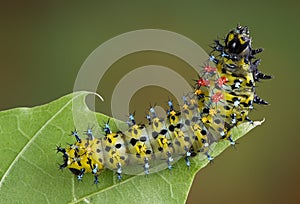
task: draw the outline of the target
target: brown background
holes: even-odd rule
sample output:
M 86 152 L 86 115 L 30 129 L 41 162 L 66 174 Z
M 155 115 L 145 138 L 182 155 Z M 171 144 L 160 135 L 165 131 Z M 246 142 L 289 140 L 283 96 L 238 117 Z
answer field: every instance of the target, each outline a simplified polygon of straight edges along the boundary
M 262 46 L 266 50 L 261 56 L 263 60 L 261 66 L 262 70 L 275 76 L 274 80 L 259 84 L 258 94 L 272 103 L 270 107 L 258 107 L 252 115 L 254 119 L 266 118 L 264 125 L 256 129 L 239 141 L 238 150 L 229 149 L 215 160 L 214 165 L 207 167 L 198 173 L 189 196 L 188 203 L 298 203 L 300 178 L 299 147 L 300 138 L 298 124 L 299 104 L 299 69 L 298 65 L 299 55 L 299 5 L 293 0 L 265 2 L 257 0 L 245 2 L 233 0 L 224 2 L 210 1 L 171 1 L 144 3 L 132 1 L 113 3 L 106 1 L 99 1 L 95 3 L 78 3 L 74 1 L 43 3 L 23 1 L 7 4 L 1 2 L 0 13 L 1 36 L 0 55 L 0 70 L 1 110 L 22 106 L 34 106 L 47 103 L 59 97 L 72 92 L 74 80 L 81 65 L 88 55 L 103 42 L 119 34 L 137 29 L 152 28 L 168 30 L 182 34 L 194 41 L 208 51 L 208 45 L 217 37 L 224 37 L 225 33 L 239 23 L 249 26 L 254 40 L 254 47 Z M 158 56 L 154 53 L 137 53 L 136 56 L 131 56 L 126 59 L 128 63 L 117 63 L 113 66 L 128 70 L 135 64 L 149 63 L 141 60 L 146 56 L 155 59 L 157 63 L 163 63 L 167 61 L 170 67 L 179 65 L 178 59 L 163 55 Z M 112 73 L 107 75 L 103 87 L 108 87 L 101 91 L 107 102 L 98 107 L 99 111 L 109 114 L 108 106 L 112 89 L 114 85 L 114 78 L 118 73 Z M 140 104 L 140 109 L 145 110 L 142 106 L 148 102 L 139 100 L 142 90 L 135 95 L 133 102 L 135 109 L 139 110 L 137 100 Z M 153 100 L 156 101 L 157 92 L 155 92 Z

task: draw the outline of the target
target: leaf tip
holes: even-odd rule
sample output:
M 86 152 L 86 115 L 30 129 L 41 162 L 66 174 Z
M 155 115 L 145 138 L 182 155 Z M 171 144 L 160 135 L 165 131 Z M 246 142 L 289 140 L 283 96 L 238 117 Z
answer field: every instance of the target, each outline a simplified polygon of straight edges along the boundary
M 265 118 L 264 118 L 260 121 L 254 121 L 253 124 L 254 126 L 258 126 L 262 125 L 265 121 Z
M 92 94 L 96 96 L 102 101 L 104 101 L 103 97 L 99 94 L 98 93 L 89 91 L 88 94 Z

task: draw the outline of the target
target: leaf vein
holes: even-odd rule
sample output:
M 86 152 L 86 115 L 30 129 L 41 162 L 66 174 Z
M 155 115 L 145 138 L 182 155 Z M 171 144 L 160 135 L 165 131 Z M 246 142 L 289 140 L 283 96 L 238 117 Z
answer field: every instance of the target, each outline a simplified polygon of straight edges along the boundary
M 10 173 L 13 168 L 13 167 L 19 159 L 26 151 L 30 146 L 36 138 L 41 132 L 41 131 L 47 127 L 50 122 L 54 119 L 76 98 L 82 95 L 83 94 L 80 94 L 75 97 L 72 98 L 63 106 L 51 117 L 44 123 L 41 127 L 33 136 L 22 149 L 17 155 L 15 159 L 12 162 L 5 173 L 4 174 L 0 181 L 0 189 L 1 189 L 4 182 L 7 177 Z
M 174 195 L 172 185 L 162 174 L 158 172 L 158 175 L 170 186 L 170 190 L 171 198 L 175 199 L 174 198 Z

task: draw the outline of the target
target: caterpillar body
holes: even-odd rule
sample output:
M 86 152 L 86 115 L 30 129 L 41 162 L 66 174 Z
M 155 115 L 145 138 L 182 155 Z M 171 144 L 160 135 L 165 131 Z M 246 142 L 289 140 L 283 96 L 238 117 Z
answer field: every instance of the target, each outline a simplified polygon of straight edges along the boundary
M 258 68 L 260 60 L 254 57 L 264 49 L 251 49 L 251 39 L 248 28 L 239 25 L 228 33 L 224 41 L 224 45 L 219 41 L 215 39 L 208 61 L 204 66 L 194 87 L 194 92 L 183 96 L 183 104 L 179 110 L 175 109 L 171 100 L 168 101 L 167 118 L 161 118 L 157 115 L 154 107 L 150 107 L 147 116 L 148 124 L 137 124 L 133 114 L 129 114 L 128 129 L 124 131 L 112 132 L 108 120 L 103 128 L 103 137 L 95 137 L 90 127 L 86 132 L 87 138 L 82 140 L 77 131 L 73 131 L 72 135 L 76 138 L 76 142 L 65 148 L 58 146 L 57 151 L 63 153 L 63 163 L 59 169 L 68 168 L 80 181 L 85 173 L 92 173 L 95 177 L 94 183 L 98 183 L 98 175 L 106 168 L 116 171 L 119 180 L 123 173 L 136 174 L 143 172 L 147 174 L 165 168 L 172 169 L 172 164 L 180 158 L 185 157 L 187 167 L 191 165 L 189 158 L 198 154 L 205 154 L 208 160 L 213 159 L 210 153 L 210 145 L 220 140 L 227 140 L 234 146 L 235 142 L 231 137 L 231 129 L 240 124 L 246 122 L 252 123 L 248 116 L 253 107 L 254 103 L 268 105 L 266 101 L 257 96 L 255 90 L 255 83 L 261 79 L 270 79 L 271 77 L 260 72 Z

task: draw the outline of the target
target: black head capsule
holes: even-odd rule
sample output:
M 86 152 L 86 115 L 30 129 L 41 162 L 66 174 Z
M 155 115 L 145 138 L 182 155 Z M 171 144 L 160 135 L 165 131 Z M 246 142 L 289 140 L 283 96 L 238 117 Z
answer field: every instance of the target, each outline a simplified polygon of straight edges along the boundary
M 238 25 L 237 28 L 229 32 L 225 40 L 225 51 L 226 49 L 229 53 L 238 55 L 244 52 L 250 51 L 251 41 L 251 37 L 250 39 L 248 27 L 245 26 L 245 27 Z

